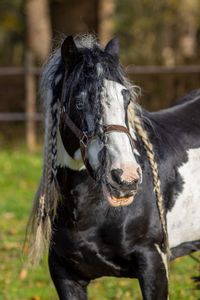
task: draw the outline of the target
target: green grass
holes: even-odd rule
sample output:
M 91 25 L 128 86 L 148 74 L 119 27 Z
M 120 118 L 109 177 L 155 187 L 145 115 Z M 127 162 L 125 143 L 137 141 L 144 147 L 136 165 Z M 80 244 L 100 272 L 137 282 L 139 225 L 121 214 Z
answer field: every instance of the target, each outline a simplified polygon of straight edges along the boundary
M 41 265 L 34 270 L 27 269 L 22 256 L 22 248 L 26 225 L 34 193 L 41 174 L 41 166 L 42 162 L 40 153 L 31 154 L 24 148 L 17 150 L 1 150 L 0 153 L 0 248 L 0 300 L 54 300 L 58 299 L 53 285 L 50 279 L 47 264 L 47 257 L 45 257 Z M 198 264 L 188 256 L 175 261 L 170 264 L 170 299 L 177 300 L 183 299 L 188 300 L 196 300 L 200 298 L 200 291 L 196 290 L 190 276 L 198 275 Z M 105 277 L 94 281 L 90 284 L 89 291 L 89 300 L 131 300 L 142 299 L 141 294 L 137 280 L 109 278 Z

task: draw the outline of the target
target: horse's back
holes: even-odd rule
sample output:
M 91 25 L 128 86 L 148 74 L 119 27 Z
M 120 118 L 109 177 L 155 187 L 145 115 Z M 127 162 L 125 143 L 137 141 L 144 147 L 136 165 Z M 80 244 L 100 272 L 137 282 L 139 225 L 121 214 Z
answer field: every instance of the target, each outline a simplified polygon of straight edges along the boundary
M 192 101 L 200 100 L 200 88 L 193 90 L 190 92 L 184 95 L 181 99 L 177 101 L 172 105 L 169 107 L 173 107 L 177 105 L 181 105 L 189 102 Z
M 187 94 L 181 99 L 168 108 L 153 112 L 148 113 L 147 117 L 151 120 L 153 131 L 154 134 L 160 138 L 155 143 L 165 144 L 165 146 L 167 142 L 175 148 L 181 145 L 182 149 L 186 150 L 191 147 L 191 148 L 195 148 L 200 147 L 200 89 L 197 89 Z

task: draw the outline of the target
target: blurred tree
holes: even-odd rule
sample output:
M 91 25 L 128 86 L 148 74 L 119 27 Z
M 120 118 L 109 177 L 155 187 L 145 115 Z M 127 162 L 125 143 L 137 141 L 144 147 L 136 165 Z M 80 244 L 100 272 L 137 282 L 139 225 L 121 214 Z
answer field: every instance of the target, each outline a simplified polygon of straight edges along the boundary
M 179 30 L 180 34 L 179 50 L 183 58 L 182 60 L 188 61 L 196 56 L 197 48 L 197 32 L 200 25 L 200 23 L 199 19 L 200 15 L 199 11 L 200 7 L 199 0 L 182 0 L 182 5 L 180 13 L 180 23 L 181 25 Z
M 36 108 L 36 79 L 34 75 L 29 71 L 34 65 L 36 61 L 40 62 L 44 62 L 47 58 L 50 52 L 52 36 L 48 0 L 25 0 L 24 11 L 25 9 L 26 31 L 26 43 L 27 47 L 26 58 L 26 68 L 27 70 L 25 78 L 26 104 L 26 113 L 31 116 L 35 114 Z M 26 129 L 27 145 L 30 150 L 34 150 L 36 146 L 36 125 L 33 120 L 29 119 L 26 124 Z
M 119 36 L 122 47 L 122 57 L 125 64 L 132 63 L 145 65 L 146 64 L 162 64 L 169 65 L 187 62 L 191 63 L 195 61 L 200 63 L 200 56 L 196 48 L 198 43 L 197 34 L 199 32 L 200 24 L 200 0 L 122 0 L 124 1 L 117 0 L 115 19 L 115 29 Z M 125 45 L 129 45 L 128 49 Z
M 86 0 L 82 1 L 78 0 L 51 0 L 51 12 L 54 36 L 62 35 L 63 32 L 66 35 L 75 35 L 80 33 L 87 32 L 97 33 L 100 41 L 103 45 L 107 43 L 108 40 L 112 38 L 113 34 L 114 26 L 114 20 L 113 20 L 115 9 L 115 0 Z
M 98 18 L 97 11 L 98 9 L 97 4 L 98 0 L 83 0 L 85 1 L 77 0 L 51 0 L 51 15 L 53 27 L 53 33 L 57 40 L 64 34 L 67 35 L 75 35 L 81 33 L 88 32 L 92 32 L 96 33 L 98 25 Z
M 116 1 L 114 0 L 98 0 L 98 27 L 97 32 L 98 30 L 98 35 L 99 39 L 102 44 L 102 45 L 106 45 L 108 41 L 112 38 L 114 31 L 114 24 L 113 19 L 115 11 L 115 5 Z
M 49 5 L 48 0 L 25 0 L 25 4 L 24 8 L 26 19 L 26 40 L 28 49 L 32 52 L 35 58 L 40 62 L 44 62 L 47 58 L 49 54 L 51 47 L 52 34 L 49 9 Z

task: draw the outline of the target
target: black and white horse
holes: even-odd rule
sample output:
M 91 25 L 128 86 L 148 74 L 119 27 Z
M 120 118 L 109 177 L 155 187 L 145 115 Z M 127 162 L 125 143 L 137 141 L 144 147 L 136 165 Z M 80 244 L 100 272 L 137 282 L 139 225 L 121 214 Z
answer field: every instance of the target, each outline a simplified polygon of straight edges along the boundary
M 119 63 L 119 46 L 116 39 L 111 40 L 103 50 L 91 35 L 74 38 L 70 37 L 66 38 L 61 47 L 50 59 L 43 74 L 41 89 L 46 112 L 44 164 L 42 177 L 33 209 L 33 219 L 37 221 L 35 225 L 35 235 L 33 255 L 39 256 L 42 248 L 41 243 L 50 241 L 49 264 L 51 276 L 61 300 L 87 300 L 87 286 L 92 279 L 103 276 L 138 278 L 144 300 L 166 300 L 168 296 L 167 240 L 171 251 L 171 259 L 187 254 L 200 249 L 200 116 L 200 90 L 193 91 L 169 109 L 151 113 L 144 110 L 136 102 L 136 87 L 131 85 Z M 56 213 L 53 217 L 53 207 L 57 204 Z

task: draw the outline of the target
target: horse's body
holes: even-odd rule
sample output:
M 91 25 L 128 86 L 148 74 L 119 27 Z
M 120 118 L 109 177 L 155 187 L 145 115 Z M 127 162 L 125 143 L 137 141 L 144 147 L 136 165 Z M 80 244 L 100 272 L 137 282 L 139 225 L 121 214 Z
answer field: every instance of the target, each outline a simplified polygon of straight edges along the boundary
M 137 187 L 130 185 L 129 177 L 120 182 L 120 186 L 128 185 L 131 192 L 108 197 L 110 201 L 105 200 L 109 192 L 105 193 L 103 185 L 89 176 L 81 160 L 75 159 L 69 159 L 68 155 L 63 159 L 65 149 L 72 157 L 78 157 L 75 155 L 79 144 L 68 127 L 61 122 L 58 140 L 58 158 L 57 180 L 59 184 L 61 199 L 57 208 L 57 215 L 53 222 L 53 232 L 49 257 L 49 264 L 51 275 L 61 300 L 83 300 L 87 298 L 86 288 L 91 279 L 103 276 L 109 276 L 138 278 L 144 299 L 149 300 L 163 300 L 168 299 L 168 278 L 166 250 L 163 246 L 163 229 L 158 208 L 150 164 L 142 140 L 137 131 L 132 132 L 135 142 L 134 156 L 136 160 L 129 163 L 138 170 L 131 175 L 131 180 L 137 183 Z M 200 161 L 200 90 L 196 90 L 186 96 L 172 107 L 158 112 L 150 113 L 140 109 L 140 118 L 152 144 L 158 166 L 158 170 L 161 183 L 161 193 L 164 199 L 163 203 L 164 215 L 167 221 L 169 244 L 171 251 L 171 259 L 190 253 L 200 248 L 200 207 L 199 203 L 200 195 L 200 177 L 199 173 Z M 134 201 L 126 207 L 126 201 L 119 204 L 118 196 L 128 200 L 130 195 L 134 195 Z M 140 173 L 138 166 L 142 169 L 142 179 L 140 183 L 136 175 Z M 113 76 L 110 80 L 117 82 L 117 86 L 123 84 Z M 90 167 L 96 161 L 94 156 L 89 161 Z M 65 143 L 71 133 L 71 145 Z M 109 158 L 110 165 L 116 164 L 115 159 Z M 125 132 L 119 132 L 118 136 L 126 138 Z M 109 137 L 114 139 L 114 133 L 110 132 Z M 81 123 L 74 121 L 80 129 Z M 94 153 L 90 148 L 87 153 Z M 115 120 L 115 125 L 121 119 Z M 118 149 L 119 160 L 121 154 Z M 116 179 L 113 175 L 112 180 Z
M 199 137 L 200 123 L 198 115 L 200 107 L 200 90 L 198 89 L 184 96 L 184 98 L 168 109 L 150 114 L 158 125 L 157 126 L 159 134 L 159 141 L 156 142 L 155 147 L 160 143 L 163 154 L 158 152 L 161 162 L 159 163 L 160 171 L 160 175 L 164 192 L 164 199 L 166 199 L 167 217 L 168 230 L 170 247 L 172 248 L 172 256 L 173 258 L 190 253 L 192 250 L 196 250 L 200 248 L 200 234 L 199 230 L 200 210 L 199 204 L 200 194 L 200 179 L 199 175 L 200 153 L 200 141 Z

